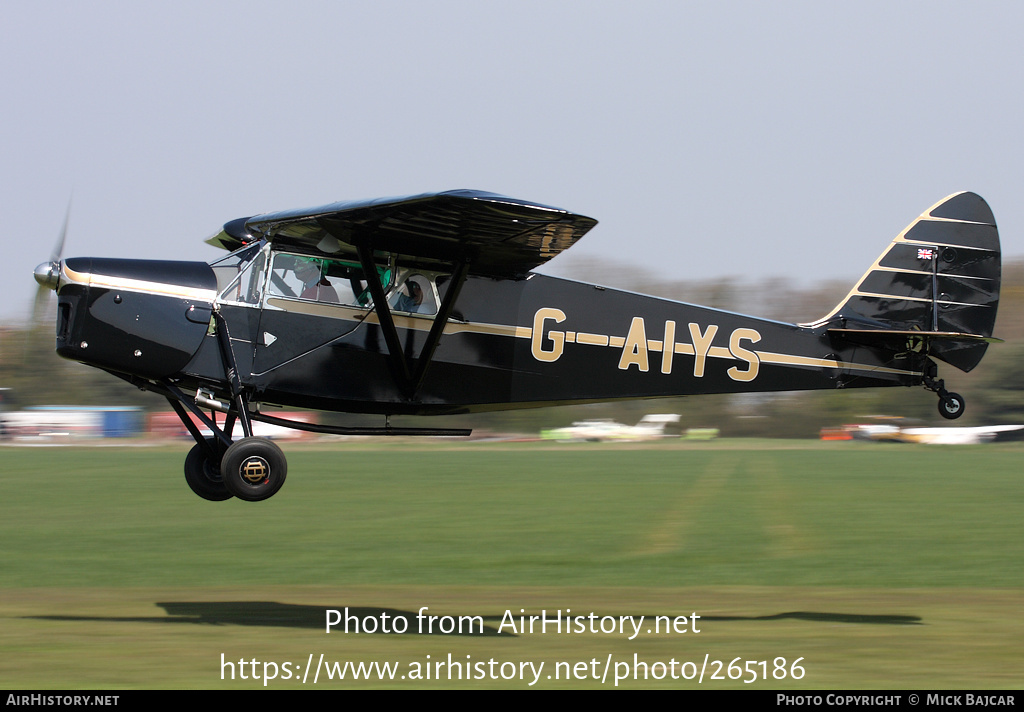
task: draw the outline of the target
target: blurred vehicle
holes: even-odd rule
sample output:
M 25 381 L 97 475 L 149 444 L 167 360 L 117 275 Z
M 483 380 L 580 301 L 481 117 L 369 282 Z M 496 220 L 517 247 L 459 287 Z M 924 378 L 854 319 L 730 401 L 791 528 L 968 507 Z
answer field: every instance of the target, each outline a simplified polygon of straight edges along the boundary
M 665 433 L 666 426 L 671 423 L 678 423 L 680 418 L 679 414 L 650 414 L 645 416 L 634 426 L 625 425 L 609 419 L 590 420 L 575 422 L 570 426 L 541 432 L 541 438 L 547 440 L 574 441 L 640 441 L 653 440 L 672 436 Z
M 975 444 L 1005 439 L 1015 439 L 1014 434 L 1018 436 L 1024 435 L 1024 425 L 1000 425 L 996 426 L 968 427 L 935 427 L 901 428 L 898 440 L 905 442 L 913 442 L 933 444 Z
M 977 444 L 1000 440 L 1024 439 L 1024 425 L 1007 425 L 964 427 L 921 427 L 890 423 L 863 423 L 845 425 L 840 427 L 821 428 L 821 440 L 860 440 L 939 444 Z

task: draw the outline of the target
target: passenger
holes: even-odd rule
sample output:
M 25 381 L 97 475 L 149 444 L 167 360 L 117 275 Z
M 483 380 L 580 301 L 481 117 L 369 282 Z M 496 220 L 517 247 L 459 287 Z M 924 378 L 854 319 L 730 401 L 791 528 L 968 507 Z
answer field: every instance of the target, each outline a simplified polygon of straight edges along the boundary
M 329 280 L 321 274 L 321 264 L 319 260 L 313 259 L 302 259 L 295 265 L 295 274 L 302 281 L 303 287 L 301 298 L 327 302 L 339 303 L 339 299 L 335 289 Z
M 395 310 L 400 311 L 415 313 L 420 311 L 423 299 L 423 294 L 421 286 L 416 282 L 411 279 L 407 279 L 404 285 L 403 289 L 394 306 Z

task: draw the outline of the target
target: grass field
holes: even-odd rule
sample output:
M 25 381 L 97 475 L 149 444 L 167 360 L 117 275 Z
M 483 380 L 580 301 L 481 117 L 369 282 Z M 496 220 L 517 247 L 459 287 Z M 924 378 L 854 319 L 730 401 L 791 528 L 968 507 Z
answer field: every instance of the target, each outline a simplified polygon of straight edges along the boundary
M 620 681 L 619 687 L 888 688 L 1018 688 L 1024 678 L 1024 476 L 1024 445 L 949 446 L 725 440 L 710 444 L 628 445 L 345 443 L 288 447 L 290 478 L 279 495 L 265 503 L 205 502 L 186 487 L 180 467 L 187 447 L 0 448 L 0 657 L 0 688 L 235 688 L 263 686 L 260 680 L 221 679 L 221 660 L 277 663 L 279 675 L 267 687 L 526 687 L 518 663 L 545 663 L 535 687 L 612 687 L 614 671 L 642 677 Z M 504 612 L 538 614 L 543 609 L 585 616 L 645 616 L 642 632 L 523 633 L 501 625 Z M 395 680 L 296 680 L 322 653 L 326 661 L 399 663 Z M 348 606 L 361 617 L 407 621 L 410 635 L 324 633 L 325 611 Z M 422 605 L 436 616 L 481 616 L 486 634 L 414 635 Z M 449 654 L 484 679 L 441 680 L 409 679 L 427 663 L 447 662 Z M 700 632 L 646 633 L 655 616 L 687 616 L 698 613 Z M 672 679 L 670 671 L 690 673 L 707 657 L 704 681 Z M 740 680 L 729 680 L 728 664 L 757 663 Z M 804 677 L 794 681 L 789 666 L 799 658 Z M 779 680 L 775 659 L 785 658 L 785 676 Z M 512 670 L 516 679 L 490 679 Z

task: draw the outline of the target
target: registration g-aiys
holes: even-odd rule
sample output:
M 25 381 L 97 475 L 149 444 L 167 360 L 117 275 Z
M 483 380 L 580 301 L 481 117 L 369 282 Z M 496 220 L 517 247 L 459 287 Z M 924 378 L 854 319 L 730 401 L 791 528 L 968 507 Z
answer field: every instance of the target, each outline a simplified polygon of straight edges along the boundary
M 920 385 L 936 393 L 941 415 L 958 418 L 965 402 L 938 378 L 936 359 L 966 372 L 978 365 L 992 340 L 1000 286 L 1000 248 L 994 216 L 983 198 L 965 191 L 936 203 L 898 235 L 834 310 L 813 324 L 782 323 L 538 274 L 531 271 L 567 249 L 597 224 L 594 219 L 537 203 L 476 191 L 462 190 L 409 197 L 340 203 L 232 220 L 209 242 L 230 252 L 213 263 L 95 258 L 53 258 L 36 269 L 37 282 L 58 292 L 56 349 L 60 355 L 101 369 L 167 399 L 197 442 L 185 461 L 186 481 L 204 499 L 264 500 L 277 492 L 286 478 L 286 459 L 275 443 L 252 435 L 253 420 L 326 433 L 381 435 L 465 435 L 467 430 L 391 427 L 387 416 L 446 414 L 608 400 L 738 392 Z M 266 413 L 270 405 L 384 416 L 378 424 L 346 428 L 297 422 Z

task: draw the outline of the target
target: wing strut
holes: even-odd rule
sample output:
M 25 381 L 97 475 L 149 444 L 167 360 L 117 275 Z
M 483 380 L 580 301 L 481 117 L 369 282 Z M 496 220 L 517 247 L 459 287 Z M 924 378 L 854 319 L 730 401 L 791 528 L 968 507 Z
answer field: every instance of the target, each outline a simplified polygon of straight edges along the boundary
M 407 399 L 412 397 L 411 386 L 412 382 L 408 364 L 404 358 L 396 328 L 380 280 L 375 278 L 377 271 L 372 258 L 372 251 L 366 243 L 361 241 L 357 246 L 358 253 L 363 270 L 373 301 L 373 306 L 378 316 L 379 323 L 385 339 L 393 369 L 400 386 Z
M 425 376 L 448 319 L 452 312 L 456 301 L 467 277 L 470 264 L 468 260 L 463 260 L 458 266 L 451 278 L 451 282 L 443 300 L 439 311 L 436 315 L 418 360 L 412 387 L 413 396 L 418 392 Z
M 449 318 L 469 273 L 470 261 L 464 257 L 457 265 L 451 278 L 451 282 L 438 312 L 435 316 L 420 355 L 414 364 L 410 364 L 403 351 L 398 333 L 380 280 L 368 278 L 367 282 L 373 301 L 373 307 L 377 314 L 380 327 L 383 333 L 396 379 L 406 399 L 412 400 L 419 391 Z M 376 267 L 373 261 L 373 251 L 366 242 L 362 241 L 357 244 L 358 255 L 365 275 L 376 275 Z

